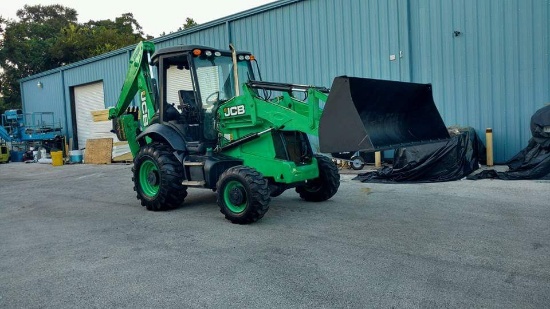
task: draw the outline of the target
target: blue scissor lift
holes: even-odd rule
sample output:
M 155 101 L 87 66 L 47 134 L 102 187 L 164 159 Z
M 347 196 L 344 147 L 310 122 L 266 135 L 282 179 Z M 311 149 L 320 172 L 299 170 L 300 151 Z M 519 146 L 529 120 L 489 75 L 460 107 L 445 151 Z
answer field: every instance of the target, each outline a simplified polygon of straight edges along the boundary
M 26 151 L 31 147 L 43 147 L 48 151 L 54 148 L 62 150 L 64 145 L 61 123 L 55 124 L 54 112 L 43 112 L 23 113 L 21 109 L 6 110 L 1 116 L 0 137 L 0 142 L 8 142 L 11 144 L 12 154 Z

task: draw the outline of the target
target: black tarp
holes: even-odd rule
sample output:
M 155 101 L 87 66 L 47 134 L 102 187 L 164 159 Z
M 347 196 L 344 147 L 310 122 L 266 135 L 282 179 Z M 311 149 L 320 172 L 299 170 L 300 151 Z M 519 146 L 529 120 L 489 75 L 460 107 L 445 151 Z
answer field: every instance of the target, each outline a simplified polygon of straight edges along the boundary
M 365 182 L 436 182 L 451 181 L 461 179 L 478 169 L 481 161 L 485 162 L 485 147 L 481 141 L 473 128 L 456 128 L 450 129 L 451 137 L 448 141 L 403 148 L 395 150 L 393 167 L 386 166 L 375 171 L 360 174 L 353 179 Z
M 529 141 L 528 145 L 506 163 L 510 169 L 505 172 L 498 172 L 494 170 L 486 170 L 476 174 L 468 176 L 467 178 L 473 180 L 491 178 L 507 180 L 538 179 L 550 180 L 550 129 L 550 105 L 537 110 L 531 118 L 530 126 L 532 137 Z

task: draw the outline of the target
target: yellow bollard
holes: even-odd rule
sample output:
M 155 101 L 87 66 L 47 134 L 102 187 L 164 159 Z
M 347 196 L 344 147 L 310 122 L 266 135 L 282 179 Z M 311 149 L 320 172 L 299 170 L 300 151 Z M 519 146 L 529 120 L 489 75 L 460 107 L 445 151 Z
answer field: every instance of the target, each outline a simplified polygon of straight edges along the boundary
M 487 128 L 486 131 L 486 152 L 487 166 L 492 166 L 494 165 L 493 154 L 493 135 L 492 128 Z
M 382 163 L 381 162 L 381 153 L 382 152 L 379 151 L 375 152 L 375 167 L 381 167 Z

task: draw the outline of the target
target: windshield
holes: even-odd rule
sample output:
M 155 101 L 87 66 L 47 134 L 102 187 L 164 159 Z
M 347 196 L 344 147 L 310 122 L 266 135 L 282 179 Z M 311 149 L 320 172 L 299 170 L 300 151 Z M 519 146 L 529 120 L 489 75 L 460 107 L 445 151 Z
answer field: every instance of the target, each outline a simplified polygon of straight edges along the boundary
M 228 100 L 234 97 L 235 93 L 232 58 L 229 56 L 218 56 L 209 58 L 197 57 L 194 58 L 198 85 L 204 118 L 204 136 L 208 139 L 216 139 L 216 134 L 214 127 L 214 109 L 217 103 Z M 239 90 L 242 84 L 254 79 L 249 60 L 237 61 L 239 84 Z
M 200 58 L 194 58 L 198 83 L 198 87 L 200 92 L 203 108 L 208 109 L 214 102 L 228 100 L 235 96 L 232 58 L 228 56 L 218 56 L 220 57 Z M 239 85 L 254 79 L 249 61 L 237 61 L 239 81 Z

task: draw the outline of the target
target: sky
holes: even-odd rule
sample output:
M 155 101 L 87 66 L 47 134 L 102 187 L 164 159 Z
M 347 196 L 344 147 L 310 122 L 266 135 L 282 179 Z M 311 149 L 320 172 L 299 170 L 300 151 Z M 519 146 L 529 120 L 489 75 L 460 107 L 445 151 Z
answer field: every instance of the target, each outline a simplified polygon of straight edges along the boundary
M 163 0 L 157 1 L 121 0 L 17 0 L 0 0 L 0 15 L 5 18 L 16 19 L 16 11 L 27 5 L 44 5 L 59 4 L 76 10 L 78 14 L 78 22 L 93 20 L 115 19 L 125 13 L 132 13 L 137 22 L 142 26 L 144 33 L 156 37 L 163 33 L 174 32 L 185 23 L 187 17 L 194 19 L 199 25 L 220 18 L 260 6 L 269 3 L 276 2 L 276 0 L 177 0 L 167 1 Z

